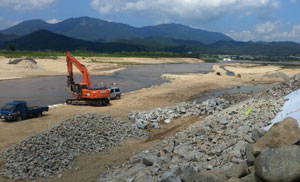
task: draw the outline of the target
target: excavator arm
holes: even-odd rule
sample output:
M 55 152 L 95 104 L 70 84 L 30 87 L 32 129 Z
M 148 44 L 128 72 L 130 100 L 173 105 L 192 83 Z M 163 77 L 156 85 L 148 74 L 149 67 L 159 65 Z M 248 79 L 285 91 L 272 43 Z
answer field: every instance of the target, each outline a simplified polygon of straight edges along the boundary
M 72 54 L 69 52 L 66 53 L 66 58 L 68 75 L 67 86 L 68 88 L 76 99 L 67 99 L 66 102 L 67 104 L 76 105 L 108 105 L 110 101 L 110 89 L 106 88 L 91 88 L 91 82 L 89 73 L 86 67 L 82 64 L 74 57 L 73 58 Z M 73 64 L 82 74 L 83 78 L 83 82 L 81 83 L 76 83 L 74 82 L 73 73 Z
M 72 88 L 72 85 L 76 85 L 75 84 L 73 76 L 73 65 L 82 73 L 83 79 L 83 83 L 79 84 L 82 85 L 86 85 L 87 88 L 91 88 L 91 82 L 89 73 L 86 67 L 82 64 L 69 52 L 67 52 L 66 55 L 66 59 L 68 71 L 68 77 L 67 86 Z

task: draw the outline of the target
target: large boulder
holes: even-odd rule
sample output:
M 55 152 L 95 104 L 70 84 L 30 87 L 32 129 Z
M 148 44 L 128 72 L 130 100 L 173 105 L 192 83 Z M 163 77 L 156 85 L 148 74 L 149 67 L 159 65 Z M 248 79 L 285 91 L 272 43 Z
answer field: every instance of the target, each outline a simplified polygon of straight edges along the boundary
M 181 182 L 180 178 L 178 177 L 173 173 L 169 172 L 166 172 L 162 175 L 161 182 Z
M 257 141 L 259 139 L 263 136 L 265 135 L 266 131 L 262 129 L 256 128 L 252 130 L 252 136 L 251 136 L 253 140 Z
M 253 173 L 252 173 L 248 175 L 242 178 L 241 177 L 241 182 L 263 182 L 263 180 L 262 180 Z
M 194 168 L 195 167 L 189 166 L 182 166 L 176 170 L 176 174 L 182 181 L 187 182 L 193 182 L 195 181 L 195 177 L 197 173 Z
M 300 179 L 300 146 L 294 145 L 290 145 L 292 146 L 286 146 L 279 148 L 270 148 L 265 150 L 261 153 L 260 154 L 255 161 L 255 169 L 256 173 L 258 176 L 266 181 L 273 182 L 290 182 L 299 181 Z
M 245 176 L 249 174 L 247 163 L 248 162 L 244 161 L 239 164 L 234 164 L 230 169 L 226 171 L 226 176 L 229 178 L 236 177 L 240 178 Z
M 255 156 L 253 154 L 253 148 L 254 144 L 248 144 L 245 149 L 246 157 L 248 163 L 252 165 L 253 165 L 255 160 Z
M 266 134 L 257 141 L 253 147 L 253 149 L 254 155 L 258 155 L 260 152 L 267 148 L 278 148 L 280 147 L 294 144 L 299 141 L 300 137 L 300 133 L 299 126 L 297 120 L 294 119 L 290 117 L 289 117 L 275 124 L 274 124 Z
M 195 182 L 223 182 L 227 181 L 227 179 L 225 171 L 220 170 L 216 170 L 208 171 L 204 170 L 202 171 L 196 175 L 195 180 Z

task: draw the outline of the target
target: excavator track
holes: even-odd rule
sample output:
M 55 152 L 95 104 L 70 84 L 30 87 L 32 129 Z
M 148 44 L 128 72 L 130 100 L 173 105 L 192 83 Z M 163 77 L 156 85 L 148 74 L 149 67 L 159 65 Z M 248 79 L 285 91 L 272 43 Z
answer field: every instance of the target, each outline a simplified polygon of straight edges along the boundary
M 97 99 L 93 100 L 89 99 L 68 99 L 66 100 L 66 104 L 71 105 L 84 105 L 99 106 L 105 106 L 109 105 L 110 100 L 106 98 L 104 99 Z

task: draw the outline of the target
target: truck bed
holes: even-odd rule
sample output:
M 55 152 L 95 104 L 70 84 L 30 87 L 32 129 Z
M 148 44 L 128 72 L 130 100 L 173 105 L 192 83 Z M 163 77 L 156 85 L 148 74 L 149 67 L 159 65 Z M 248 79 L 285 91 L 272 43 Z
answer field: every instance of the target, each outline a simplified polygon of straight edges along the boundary
M 43 107 L 31 106 L 33 107 L 28 107 L 27 114 L 31 114 L 40 113 L 46 111 L 50 110 L 49 109 L 49 107 Z

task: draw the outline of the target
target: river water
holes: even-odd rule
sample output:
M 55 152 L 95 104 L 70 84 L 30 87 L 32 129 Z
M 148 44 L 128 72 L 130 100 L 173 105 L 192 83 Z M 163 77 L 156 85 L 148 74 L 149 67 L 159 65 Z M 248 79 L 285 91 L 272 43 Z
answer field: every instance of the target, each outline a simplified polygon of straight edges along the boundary
M 73 98 L 72 94 L 68 92 L 66 87 L 67 77 L 65 76 L 55 76 L 51 77 L 43 77 L 13 80 L 8 80 L 0 81 L 0 106 L 2 106 L 6 103 L 15 100 L 25 100 L 31 105 L 51 105 L 63 103 L 69 98 Z M 213 65 L 220 63 L 202 63 L 200 64 L 172 64 L 154 65 L 132 66 L 111 76 L 91 76 L 92 83 L 93 87 L 102 82 L 108 86 L 115 82 L 121 89 L 123 93 L 150 87 L 154 85 L 162 84 L 167 82 L 166 80 L 162 80 L 160 76 L 167 73 L 174 74 L 197 73 L 205 73 L 212 72 Z M 81 75 L 76 75 L 75 78 L 76 82 L 82 82 Z

